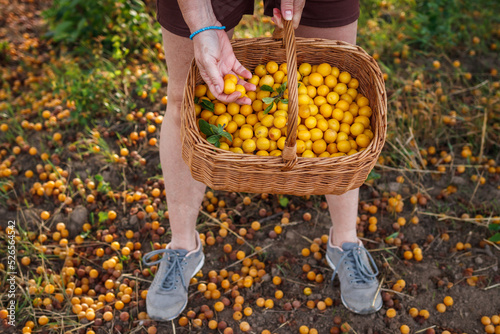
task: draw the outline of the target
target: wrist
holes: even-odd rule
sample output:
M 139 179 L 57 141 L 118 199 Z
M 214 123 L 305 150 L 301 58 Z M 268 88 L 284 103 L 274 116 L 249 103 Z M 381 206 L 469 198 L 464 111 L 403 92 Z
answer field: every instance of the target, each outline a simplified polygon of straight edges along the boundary
M 191 34 L 195 32 L 204 28 L 212 26 L 217 27 L 222 27 L 222 25 L 218 20 L 214 18 L 212 21 L 212 19 L 200 21 L 195 23 L 197 24 L 189 25 L 190 32 Z
M 218 25 L 216 26 L 207 26 L 198 30 L 194 31 L 189 37 L 193 41 L 195 37 L 205 32 L 211 31 L 213 32 L 219 30 L 223 30 L 227 27 Z

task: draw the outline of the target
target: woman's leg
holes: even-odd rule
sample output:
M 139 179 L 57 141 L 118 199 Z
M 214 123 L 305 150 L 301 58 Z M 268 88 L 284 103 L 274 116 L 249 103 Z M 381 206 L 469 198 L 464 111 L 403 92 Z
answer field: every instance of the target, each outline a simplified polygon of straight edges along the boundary
M 382 306 L 381 292 L 377 293 L 379 284 L 376 278 L 378 271 L 371 256 L 357 238 L 356 229 L 356 224 L 358 208 L 359 188 L 339 196 L 331 195 L 326 196 L 332 221 L 332 225 L 326 257 L 327 261 L 334 271 L 334 275 L 339 275 L 342 303 L 351 311 L 361 314 L 368 314 L 378 311 Z M 304 37 L 315 37 L 345 41 L 355 45 L 357 30 L 357 21 L 345 26 L 336 28 L 318 28 L 299 26 L 296 35 Z
M 357 242 L 356 226 L 356 222 L 358 210 L 358 201 L 359 189 L 356 189 L 339 196 L 331 195 L 326 196 L 333 225 L 332 232 L 330 239 L 333 245 L 337 246 L 341 246 L 343 242 Z M 357 28 L 357 21 L 348 25 L 340 27 L 328 28 L 319 28 L 300 25 L 296 31 L 296 36 L 301 37 L 318 38 L 322 38 L 334 40 L 341 40 L 352 44 L 356 44 Z
M 170 244 L 170 249 L 185 249 L 189 251 L 194 250 L 197 245 L 195 234 L 195 229 L 200 203 L 202 202 L 206 186 L 192 178 L 189 168 L 182 159 L 182 150 L 180 130 L 181 124 L 181 107 L 184 86 L 190 65 L 194 55 L 192 42 L 187 38 L 181 37 L 162 29 L 163 43 L 169 78 L 167 95 L 168 99 L 167 109 L 162 124 L 160 138 L 160 157 L 165 187 L 172 236 Z
M 347 192 L 347 193 L 338 196 L 334 195 L 326 195 L 327 203 L 328 201 L 329 210 L 332 221 L 332 226 L 330 238 L 332 244 L 341 247 L 343 242 L 352 242 L 356 243 L 357 241 L 356 223 L 358 211 L 358 206 L 359 188 Z
M 192 178 L 189 168 L 182 158 L 182 148 L 180 131 L 181 127 L 181 106 L 184 88 L 191 62 L 194 56 L 193 45 L 189 38 L 177 36 L 162 28 L 163 43 L 169 76 L 167 108 L 161 129 L 160 140 L 160 157 L 165 187 L 172 236 L 170 244 L 170 249 L 185 249 L 189 251 L 194 250 L 197 246 L 195 228 L 201 202 L 202 202 L 206 186 Z M 230 39 L 234 30 L 230 30 L 228 34 Z

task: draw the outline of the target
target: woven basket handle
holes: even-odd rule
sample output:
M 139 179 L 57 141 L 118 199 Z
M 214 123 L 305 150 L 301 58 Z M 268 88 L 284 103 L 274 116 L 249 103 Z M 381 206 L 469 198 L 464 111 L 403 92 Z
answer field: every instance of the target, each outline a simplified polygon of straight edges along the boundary
M 288 91 L 288 109 L 287 132 L 287 137 L 283 151 L 282 156 L 285 165 L 281 170 L 291 170 L 297 162 L 296 147 L 296 135 L 298 119 L 298 84 L 296 72 L 297 71 L 296 46 L 295 34 L 292 21 L 283 20 L 284 29 L 275 29 L 273 37 L 276 39 L 283 39 L 283 43 L 286 52 L 287 68 L 287 77 L 288 81 L 287 85 Z

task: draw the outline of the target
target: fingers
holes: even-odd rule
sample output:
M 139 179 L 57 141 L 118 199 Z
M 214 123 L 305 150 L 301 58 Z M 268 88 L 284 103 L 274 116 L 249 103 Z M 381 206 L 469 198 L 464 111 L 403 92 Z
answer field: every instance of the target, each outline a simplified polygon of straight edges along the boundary
M 209 62 L 199 63 L 198 65 L 201 74 L 207 84 L 209 89 L 213 94 L 215 96 L 222 94 L 224 89 L 224 82 L 222 77 L 216 65 L 211 61 L 207 61 Z
M 294 29 L 297 29 L 300 23 L 301 17 L 301 13 L 299 12 L 295 12 L 293 16 L 293 25 Z
M 281 0 L 281 12 L 283 19 L 288 20 L 292 20 L 294 15 L 294 1 L 292 0 Z
M 282 17 L 281 14 L 280 10 L 278 8 L 274 8 L 273 11 L 273 17 L 272 19 L 275 24 L 280 28 L 283 29 Z
M 256 86 L 255 85 L 242 80 L 240 81 L 242 82 L 237 82 L 240 84 L 244 86 L 246 91 L 254 91 L 256 90 Z
M 244 78 L 248 79 L 252 78 L 252 75 L 250 71 L 248 70 L 235 58 L 234 60 L 234 64 L 232 70 L 233 70 L 235 74 L 242 76 Z
M 294 1 L 293 18 L 293 25 L 294 29 L 297 29 L 300 23 L 301 18 L 304 6 L 305 6 L 305 0 L 296 0 Z
M 293 25 L 294 29 L 298 28 L 301 18 L 303 9 L 305 4 L 305 0 L 281 0 L 281 10 L 276 8 L 273 9 L 273 20 L 278 27 L 283 28 L 283 20 L 293 20 Z
M 251 104 L 251 100 L 247 97 L 242 97 L 241 92 L 236 91 L 229 95 L 224 93 L 224 75 L 230 73 L 239 77 L 238 82 L 247 90 L 256 90 L 255 85 L 245 82 L 243 78 L 252 79 L 252 74 L 236 59 L 226 33 L 221 33 L 217 32 L 214 36 L 214 41 L 204 40 L 197 40 L 195 47 L 195 57 L 202 77 L 205 81 L 210 91 L 218 101 L 228 103 L 235 102 L 241 104 Z
M 223 94 L 214 95 L 217 99 L 218 100 L 222 102 L 229 103 L 234 102 L 240 104 L 245 104 L 250 105 L 252 102 L 250 98 L 246 97 L 241 97 L 241 93 L 239 92 L 235 92 L 229 95 Z

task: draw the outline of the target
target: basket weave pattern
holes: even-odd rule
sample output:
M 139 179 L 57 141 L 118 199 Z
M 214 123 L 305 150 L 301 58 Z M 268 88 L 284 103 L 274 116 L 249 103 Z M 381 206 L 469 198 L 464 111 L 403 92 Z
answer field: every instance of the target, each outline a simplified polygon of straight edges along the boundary
M 371 125 L 374 137 L 366 149 L 353 155 L 337 157 L 313 158 L 295 157 L 295 138 L 287 138 L 286 146 L 282 157 L 239 154 L 217 148 L 208 142 L 200 135 L 194 110 L 195 86 L 203 82 L 194 59 L 191 66 L 185 87 L 181 118 L 182 155 L 185 162 L 190 167 L 193 178 L 216 190 L 259 193 L 287 194 L 301 196 L 306 195 L 341 194 L 361 186 L 375 164 L 384 144 L 387 124 L 387 98 L 382 74 L 375 60 L 360 47 L 339 41 L 305 38 L 295 38 L 290 27 L 285 26 L 284 42 L 268 38 L 241 39 L 232 41 L 233 50 L 238 60 L 248 69 L 252 70 L 258 65 L 272 60 L 278 63 L 287 62 L 289 74 L 293 65 L 293 61 L 287 61 L 286 48 L 291 53 L 296 50 L 296 63 L 307 62 L 311 64 L 327 63 L 349 73 L 360 82 L 358 91 L 369 99 L 372 110 Z M 295 86 L 289 76 L 289 108 L 288 129 L 293 129 L 288 133 L 295 133 L 298 111 L 296 87 L 294 95 L 290 88 Z M 285 159 L 285 150 L 294 149 Z

